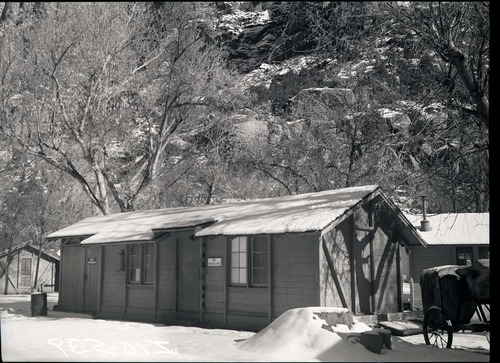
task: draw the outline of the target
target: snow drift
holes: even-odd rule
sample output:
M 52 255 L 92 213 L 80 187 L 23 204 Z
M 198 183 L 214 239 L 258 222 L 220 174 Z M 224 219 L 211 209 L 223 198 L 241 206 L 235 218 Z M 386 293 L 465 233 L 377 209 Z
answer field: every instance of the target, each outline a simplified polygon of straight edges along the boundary
M 326 312 L 339 313 L 347 309 L 339 308 L 326 308 L 308 307 L 288 310 L 265 328 L 251 337 L 238 343 L 239 348 L 243 350 L 268 354 L 278 355 L 282 358 L 304 357 L 317 358 L 322 354 L 332 349 L 339 349 L 338 353 L 350 357 L 360 356 L 359 351 L 366 355 L 365 348 L 359 344 L 355 344 L 345 341 L 335 332 L 360 332 L 372 329 L 365 324 L 355 321 L 353 325 L 337 324 L 328 328 L 334 331 L 325 329 L 328 325 L 324 320 L 319 318 L 316 312 Z

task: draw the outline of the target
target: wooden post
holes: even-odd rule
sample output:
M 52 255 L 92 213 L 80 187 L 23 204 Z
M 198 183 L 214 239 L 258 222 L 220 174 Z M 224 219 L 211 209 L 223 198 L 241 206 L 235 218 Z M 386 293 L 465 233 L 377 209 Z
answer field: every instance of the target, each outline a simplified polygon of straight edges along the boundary
M 103 278 L 103 269 L 104 263 L 103 265 L 104 253 L 104 246 L 100 245 L 102 246 L 99 246 L 99 253 L 98 257 L 99 259 L 98 276 L 97 299 L 97 316 L 99 316 L 101 311 L 102 298 Z
M 225 265 L 224 272 L 224 277 L 223 281 L 224 287 L 224 310 L 223 312 L 224 324 L 225 328 L 227 326 L 228 304 L 228 274 L 230 266 L 229 265 L 229 258 L 228 260 L 229 252 L 228 241 L 229 237 L 225 237 L 224 241 L 225 245 L 225 256 L 224 267 Z
M 176 257 L 175 262 L 175 303 L 174 314 L 174 318 L 177 319 L 178 307 L 178 298 L 179 286 L 178 288 L 179 282 L 179 250 L 178 246 L 179 242 L 177 238 L 175 238 L 175 233 L 173 233 L 174 238 L 175 254 Z
M 63 239 L 59 239 L 60 251 L 59 275 L 59 284 L 58 303 L 58 307 L 60 311 L 62 306 L 63 306 L 61 298 L 63 296 L 63 292 L 64 290 L 62 284 L 62 275 L 64 259 L 63 257 L 64 255 L 64 248 L 63 250 L 64 243 Z
M 350 309 L 353 314 L 356 314 L 356 240 L 355 235 L 356 231 L 355 228 L 355 224 L 354 213 L 350 218 L 350 252 L 350 271 L 351 303 L 351 309 Z
M 127 314 L 128 300 L 128 290 L 127 283 L 129 271 L 129 258 L 127 258 L 129 255 L 129 250 L 128 252 L 129 246 L 126 244 L 124 245 L 125 249 L 125 266 L 124 287 L 124 296 L 125 300 L 124 303 L 123 318 L 124 320 Z
M 398 241 L 396 240 L 397 245 L 396 246 L 396 255 L 397 285 L 397 299 L 398 309 L 399 313 L 404 311 L 404 307 L 402 299 L 402 282 L 403 282 L 401 278 L 401 263 L 400 246 Z
M 200 304 L 199 308 L 200 310 L 199 317 L 199 321 L 201 325 L 203 323 L 203 319 L 204 297 L 204 275 L 205 255 L 204 251 L 205 249 L 204 242 L 204 238 L 199 239 L 200 242 L 199 257 L 200 264 L 199 265 L 199 270 L 200 292 Z
M 17 257 L 17 277 L 16 288 L 19 288 L 19 282 L 20 266 L 20 253 L 21 255 L 20 250 L 17 255 L 18 259 Z
M 154 266 L 155 270 L 154 287 L 154 321 L 158 320 L 157 319 L 158 302 L 158 298 L 159 292 L 158 294 L 159 284 L 159 245 L 158 241 L 154 241 L 154 245 L 155 259 L 154 257 L 155 262 Z
M 269 325 L 272 321 L 273 317 L 273 290 L 272 275 L 273 277 L 272 271 L 273 267 L 272 262 L 273 258 L 272 253 L 273 237 L 269 235 L 268 240 L 268 321 Z
M 371 304 L 371 313 L 374 314 L 376 313 L 376 301 L 375 297 L 376 293 L 375 286 L 375 272 L 374 249 L 374 245 L 373 247 L 374 239 L 374 233 L 375 229 L 374 224 L 373 208 L 373 204 L 371 202 L 369 205 L 369 232 L 370 254 L 370 282 Z

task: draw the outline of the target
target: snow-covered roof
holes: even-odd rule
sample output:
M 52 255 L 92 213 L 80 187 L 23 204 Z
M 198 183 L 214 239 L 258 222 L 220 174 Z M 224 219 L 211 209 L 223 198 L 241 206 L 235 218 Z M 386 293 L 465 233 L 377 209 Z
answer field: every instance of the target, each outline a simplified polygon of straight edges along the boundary
M 421 225 L 422 215 L 405 214 L 408 219 L 418 231 L 421 237 L 426 241 L 428 245 L 459 245 L 478 244 L 489 245 L 490 230 L 489 213 L 445 213 L 443 214 L 427 215 L 426 218 L 429 222 L 431 227 L 431 231 L 421 231 Z
M 103 216 L 86 218 L 72 225 L 48 235 L 49 239 L 65 237 L 88 236 L 81 244 L 88 244 L 153 240 L 157 233 L 169 229 L 189 228 L 198 226 L 203 227 L 195 233 L 196 237 L 220 235 L 242 235 L 296 233 L 315 231 L 320 231 L 329 226 L 369 195 L 376 191 L 379 187 L 374 185 L 347 188 L 302 194 L 217 205 L 136 211 Z

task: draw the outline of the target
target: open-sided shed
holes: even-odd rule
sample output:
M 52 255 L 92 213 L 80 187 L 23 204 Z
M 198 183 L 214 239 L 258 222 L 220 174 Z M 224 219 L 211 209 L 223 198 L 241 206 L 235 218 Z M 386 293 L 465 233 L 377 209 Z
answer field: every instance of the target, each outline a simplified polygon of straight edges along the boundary
M 261 329 L 288 309 L 309 306 L 347 307 L 355 315 L 402 311 L 402 277 L 408 250 L 412 244 L 425 245 L 413 226 L 377 185 L 357 187 L 218 205 L 138 211 L 88 218 L 51 234 L 47 238 L 61 240 L 62 259 L 59 304 L 61 310 L 96 312 L 98 316 L 117 319 L 197 324 L 244 329 Z M 404 235 L 412 235 L 411 241 Z

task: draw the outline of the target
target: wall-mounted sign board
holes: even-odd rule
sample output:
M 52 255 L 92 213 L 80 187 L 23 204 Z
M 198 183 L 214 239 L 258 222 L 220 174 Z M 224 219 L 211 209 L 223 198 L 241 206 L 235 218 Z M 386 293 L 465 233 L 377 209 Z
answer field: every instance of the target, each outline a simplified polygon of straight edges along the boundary
M 96 258 L 92 257 L 89 257 L 87 262 L 89 263 L 87 264 L 96 264 Z
M 208 258 L 208 265 L 209 267 L 216 266 L 222 266 L 222 258 L 217 257 L 215 258 Z

